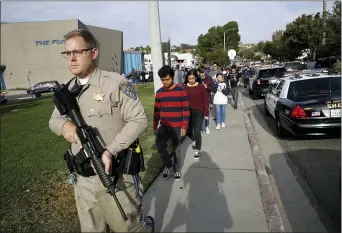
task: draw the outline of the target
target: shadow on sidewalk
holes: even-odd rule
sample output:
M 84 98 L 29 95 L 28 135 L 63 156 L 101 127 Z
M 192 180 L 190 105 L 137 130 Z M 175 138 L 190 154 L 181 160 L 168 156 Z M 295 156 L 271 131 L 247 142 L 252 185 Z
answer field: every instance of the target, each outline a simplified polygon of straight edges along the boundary
M 340 188 L 341 166 L 341 152 L 337 150 L 319 149 L 306 149 L 289 152 L 286 156 L 287 163 L 291 170 L 297 178 L 299 184 L 311 203 L 311 205 L 315 207 L 319 217 L 327 229 L 328 232 L 340 232 L 341 222 L 341 199 Z M 303 230 L 300 215 L 305 213 L 298 213 L 296 207 L 293 206 L 292 201 L 296 196 L 292 189 L 283 185 L 286 181 L 287 177 L 286 176 L 287 170 L 282 161 L 284 154 L 274 154 L 270 156 L 270 163 L 272 174 L 277 185 L 280 197 L 293 232 L 298 232 Z M 324 214 L 325 211 L 330 217 L 330 218 Z M 315 229 L 311 229 L 313 232 Z
M 215 163 L 211 159 L 207 152 L 203 151 L 199 160 L 191 165 L 183 176 L 184 192 L 183 197 L 187 197 L 184 204 L 181 200 L 178 200 L 170 221 L 164 228 L 163 232 L 172 232 L 178 229 L 175 228 L 181 227 L 183 232 L 223 232 L 232 227 L 232 219 L 227 204 L 226 198 L 221 188 L 221 185 L 224 181 L 224 175 Z M 185 230 L 183 227 L 185 224 Z
M 153 185 L 149 188 L 152 188 L 151 192 L 154 194 L 150 195 L 144 195 L 144 211 L 147 215 L 154 207 L 154 213 L 153 215 L 155 220 L 155 231 L 160 232 L 163 225 L 164 220 L 164 216 L 167 208 L 168 208 L 174 182 L 173 173 L 168 180 L 163 180 L 162 177 L 163 171 L 155 181 L 157 185 Z M 183 167 L 188 147 L 192 144 L 192 140 L 186 136 L 181 145 L 181 150 L 179 158 L 177 160 L 180 171 Z M 169 146 L 171 150 L 171 142 L 168 142 Z M 154 206 L 152 205 L 154 199 Z M 158 156 L 160 156 L 159 154 L 158 152 Z

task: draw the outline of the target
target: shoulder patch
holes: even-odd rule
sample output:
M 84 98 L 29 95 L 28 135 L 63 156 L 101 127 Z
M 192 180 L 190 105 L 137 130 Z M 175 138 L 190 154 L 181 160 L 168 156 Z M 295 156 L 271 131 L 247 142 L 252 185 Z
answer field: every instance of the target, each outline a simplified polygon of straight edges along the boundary
M 120 91 L 129 97 L 135 100 L 137 99 L 137 96 L 133 86 L 132 85 L 129 81 L 125 80 L 120 83 Z

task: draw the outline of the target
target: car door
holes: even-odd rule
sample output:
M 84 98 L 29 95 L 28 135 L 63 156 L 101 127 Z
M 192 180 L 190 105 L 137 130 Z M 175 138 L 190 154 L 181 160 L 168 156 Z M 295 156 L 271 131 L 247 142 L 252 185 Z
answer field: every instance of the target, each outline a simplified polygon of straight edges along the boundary
M 258 72 L 257 70 L 249 80 L 249 90 L 252 91 L 252 88 L 253 84 L 257 77 L 258 73 Z
M 274 95 L 274 91 L 276 87 L 279 83 L 280 82 L 277 82 L 272 84 L 271 83 L 269 91 L 266 93 L 265 98 L 265 103 L 268 110 L 270 113 L 271 108 L 270 103 L 271 105 L 271 96 Z
M 274 118 L 275 116 L 275 111 L 276 105 L 279 99 L 279 96 L 284 85 L 285 81 L 286 80 L 281 80 L 277 86 L 271 91 L 273 93 L 270 95 L 269 104 L 270 108 L 269 111 Z

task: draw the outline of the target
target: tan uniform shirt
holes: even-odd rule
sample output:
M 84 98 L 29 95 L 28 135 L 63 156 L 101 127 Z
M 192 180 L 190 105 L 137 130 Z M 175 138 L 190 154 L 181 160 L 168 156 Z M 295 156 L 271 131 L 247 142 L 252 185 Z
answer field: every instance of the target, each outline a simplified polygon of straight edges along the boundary
M 147 126 L 147 118 L 142 104 L 136 94 L 131 84 L 119 74 L 102 70 L 97 68 L 93 73 L 77 98 L 81 113 L 86 123 L 95 129 L 94 132 L 104 147 L 114 155 L 127 148 L 140 136 Z M 68 117 L 60 115 L 59 111 L 55 107 L 49 122 L 49 129 L 59 136 L 62 135 L 62 128 L 65 123 L 70 120 Z M 79 151 L 80 146 L 76 144 L 72 144 L 72 151 L 75 155 Z M 69 89 L 73 88 L 74 82 L 70 82 Z

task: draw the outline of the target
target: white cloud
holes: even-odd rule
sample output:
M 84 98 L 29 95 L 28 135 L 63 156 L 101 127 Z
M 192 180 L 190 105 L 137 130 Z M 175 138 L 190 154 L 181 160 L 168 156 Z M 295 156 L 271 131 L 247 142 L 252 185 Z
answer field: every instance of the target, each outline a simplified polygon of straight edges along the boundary
M 237 21 L 239 25 L 240 36 L 243 43 L 255 43 L 261 40 L 266 40 L 271 38 L 273 32 L 280 29 L 284 29 L 287 23 L 304 13 L 314 13 L 322 10 L 322 2 L 309 1 L 305 2 L 297 1 L 270 1 L 264 2 L 254 1 L 222 1 L 218 2 L 208 1 L 188 1 L 163 1 L 159 2 L 162 36 L 162 40 L 166 40 L 170 35 L 173 44 L 187 43 L 188 44 L 196 44 L 198 35 L 206 33 L 209 28 L 213 26 L 222 25 L 230 21 Z M 124 47 L 126 48 L 149 44 L 150 39 L 148 15 L 148 2 L 140 1 L 136 2 L 130 1 L 112 1 L 98 2 L 80 1 L 70 2 L 56 1 L 52 2 L 42 1 L 3 1 L 1 9 L 2 21 L 13 22 L 39 21 L 69 19 L 80 19 L 83 23 L 95 26 L 123 31 L 124 35 Z M 332 2 L 328 2 L 328 8 L 331 8 Z

